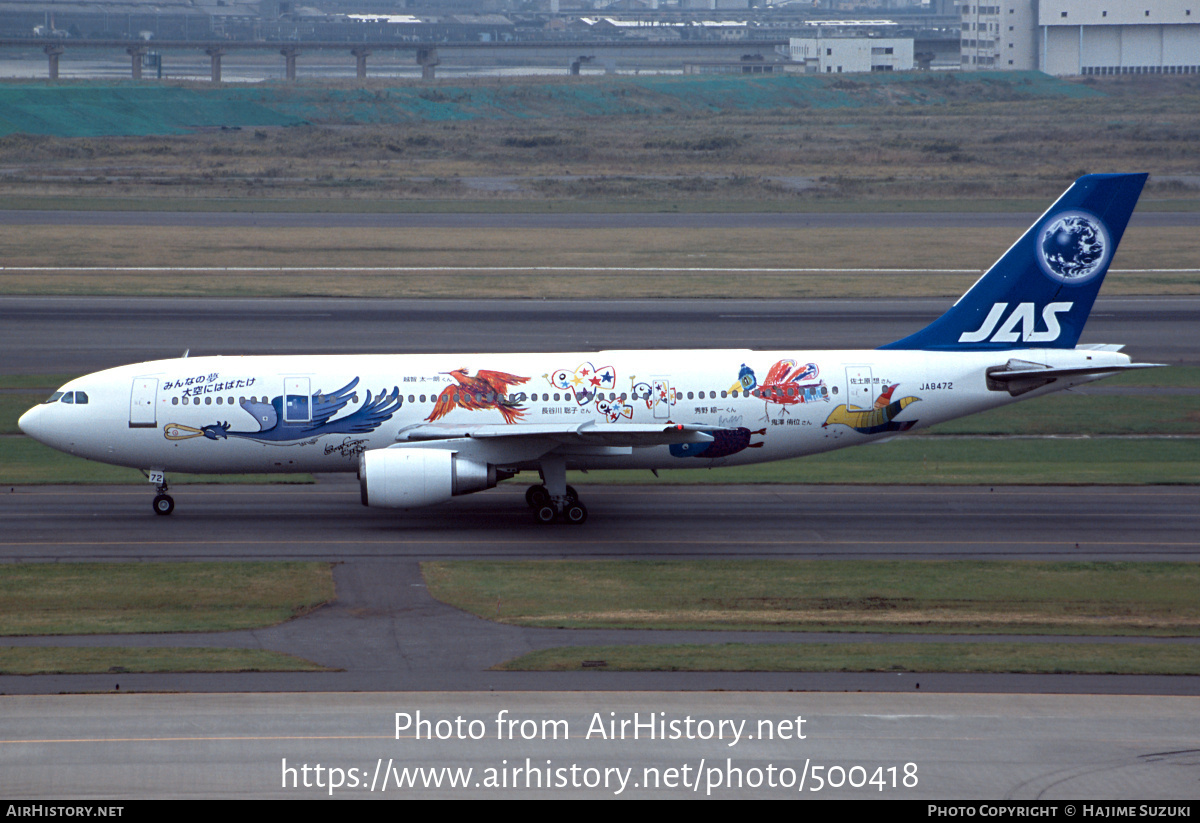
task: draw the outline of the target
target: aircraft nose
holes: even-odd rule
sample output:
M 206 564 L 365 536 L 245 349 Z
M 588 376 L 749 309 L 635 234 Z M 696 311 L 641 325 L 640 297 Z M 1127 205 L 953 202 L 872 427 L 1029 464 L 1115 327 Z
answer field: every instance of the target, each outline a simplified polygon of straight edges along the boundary
M 21 431 L 26 435 L 40 442 L 44 442 L 45 429 L 44 410 L 41 406 L 35 406 L 23 414 L 18 421 L 18 425 Z

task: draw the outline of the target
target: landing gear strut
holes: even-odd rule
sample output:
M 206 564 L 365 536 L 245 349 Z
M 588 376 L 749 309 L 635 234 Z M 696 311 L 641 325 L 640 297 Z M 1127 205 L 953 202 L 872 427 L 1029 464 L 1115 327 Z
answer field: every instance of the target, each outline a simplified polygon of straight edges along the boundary
M 164 471 L 152 470 L 146 473 L 149 481 L 155 484 L 157 494 L 153 501 L 153 509 L 156 515 L 169 515 L 173 512 L 175 504 L 173 498 L 167 493 L 168 485 Z

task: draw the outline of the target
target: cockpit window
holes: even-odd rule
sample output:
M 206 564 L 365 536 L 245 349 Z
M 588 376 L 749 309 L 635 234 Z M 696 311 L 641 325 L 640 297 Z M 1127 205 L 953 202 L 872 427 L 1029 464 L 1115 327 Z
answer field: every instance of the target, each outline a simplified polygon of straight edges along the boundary
M 87 404 L 89 400 L 87 393 L 82 391 L 69 392 L 55 391 L 50 397 L 43 401 L 43 404 L 49 404 L 57 402 L 68 404 Z

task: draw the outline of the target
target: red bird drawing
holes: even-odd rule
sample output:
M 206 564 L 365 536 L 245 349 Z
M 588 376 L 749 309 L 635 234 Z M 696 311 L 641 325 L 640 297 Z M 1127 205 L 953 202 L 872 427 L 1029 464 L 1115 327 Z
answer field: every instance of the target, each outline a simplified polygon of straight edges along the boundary
M 810 363 L 798 368 L 795 360 L 785 359 L 779 361 L 772 366 L 762 384 L 751 389 L 750 394 L 764 400 L 764 410 L 768 413 L 763 419 L 769 419 L 769 411 L 766 404 L 772 403 L 782 406 L 782 413 L 788 413 L 786 406 L 805 403 L 806 401 L 800 381 L 815 379 L 819 372 L 817 365 Z
M 507 394 L 509 387 L 526 383 L 529 378 L 496 371 L 480 370 L 473 377 L 465 367 L 445 373 L 454 378 L 459 385 L 446 387 L 438 396 L 434 407 L 426 421 L 431 422 L 442 418 L 456 407 L 469 410 L 496 409 L 501 413 L 507 423 L 511 424 L 524 418 L 527 409 L 517 403 L 508 399 Z

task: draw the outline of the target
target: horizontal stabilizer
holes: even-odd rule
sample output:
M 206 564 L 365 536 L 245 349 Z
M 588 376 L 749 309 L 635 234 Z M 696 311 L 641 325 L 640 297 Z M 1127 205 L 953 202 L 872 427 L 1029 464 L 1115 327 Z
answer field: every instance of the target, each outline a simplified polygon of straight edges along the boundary
M 1121 372 L 1139 369 L 1163 367 L 1167 364 L 1115 364 L 1079 367 L 1052 367 L 1020 360 L 1012 359 L 1006 365 L 988 369 L 986 374 L 988 389 L 995 391 L 1007 391 L 1011 395 L 1016 396 L 1055 382 L 1060 379 L 1090 376 L 1110 376 Z

